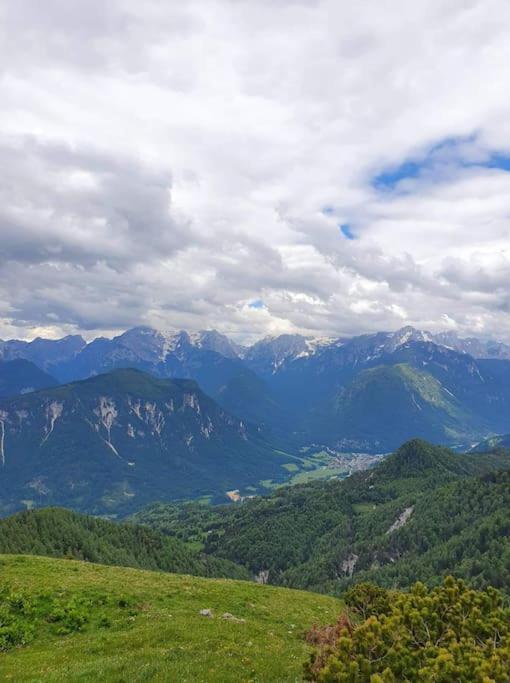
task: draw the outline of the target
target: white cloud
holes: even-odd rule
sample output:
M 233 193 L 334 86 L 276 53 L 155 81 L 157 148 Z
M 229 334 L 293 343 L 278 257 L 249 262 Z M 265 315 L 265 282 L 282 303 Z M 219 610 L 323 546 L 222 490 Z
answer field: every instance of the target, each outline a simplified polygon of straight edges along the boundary
M 217 327 L 241 338 L 286 330 L 346 334 L 410 324 L 510 338 L 510 250 L 510 172 L 486 166 L 494 153 L 510 155 L 510 123 L 506 76 L 510 55 L 510 6 L 503 0 L 466 0 L 269 2 L 213 0 L 172 5 L 162 0 L 70 3 L 3 0 L 0 12 L 1 161 L 5 172 L 0 183 L 0 336 L 81 329 L 91 334 L 145 322 L 165 327 Z M 373 186 L 374 176 L 409 159 L 416 161 L 419 173 L 384 191 Z M 348 224 L 356 239 L 347 240 L 337 225 Z M 449 138 L 457 143 L 440 147 L 430 158 L 429 150 Z M 248 302 L 261 299 L 265 306 L 253 309 Z

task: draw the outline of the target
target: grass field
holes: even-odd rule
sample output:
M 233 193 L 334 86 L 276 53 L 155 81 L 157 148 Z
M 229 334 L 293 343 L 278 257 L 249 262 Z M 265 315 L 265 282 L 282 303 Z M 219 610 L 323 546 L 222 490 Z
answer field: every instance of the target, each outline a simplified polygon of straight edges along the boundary
M 288 484 L 293 485 L 306 483 L 311 481 L 343 477 L 347 476 L 348 473 L 338 467 L 328 467 L 324 466 L 311 470 L 304 470 L 292 476 L 288 483 Z
M 2 555 L 0 559 L 0 587 L 16 598 L 12 602 L 19 608 L 19 595 L 27 605 L 24 619 L 33 621 L 33 634 L 28 644 L 0 653 L 0 680 L 17 682 L 123 682 L 158 681 L 182 683 L 217 682 L 280 682 L 301 680 L 302 665 L 308 654 L 302 635 L 314 623 L 332 622 L 342 606 L 332 597 L 239 581 L 208 579 L 37 557 Z M 75 604 L 83 604 L 87 619 L 78 630 L 62 634 L 62 612 L 72 615 Z M 201 609 L 211 609 L 214 618 L 200 616 Z M 224 613 L 229 613 L 239 620 L 221 618 Z M 51 612 L 48 604 L 60 606 Z

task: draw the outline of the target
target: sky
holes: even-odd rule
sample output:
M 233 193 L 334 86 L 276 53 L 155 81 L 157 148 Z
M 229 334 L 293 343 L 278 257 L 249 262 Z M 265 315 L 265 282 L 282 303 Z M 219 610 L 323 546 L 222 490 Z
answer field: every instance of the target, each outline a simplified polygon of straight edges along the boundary
M 408 324 L 434 331 L 449 330 L 510 341 L 510 4 L 505 0 L 207 0 L 172 3 L 163 0 L 0 0 L 0 338 L 56 337 L 81 331 L 88 339 L 145 323 L 161 329 L 218 329 L 240 342 L 286 332 L 336 336 L 396 329 Z

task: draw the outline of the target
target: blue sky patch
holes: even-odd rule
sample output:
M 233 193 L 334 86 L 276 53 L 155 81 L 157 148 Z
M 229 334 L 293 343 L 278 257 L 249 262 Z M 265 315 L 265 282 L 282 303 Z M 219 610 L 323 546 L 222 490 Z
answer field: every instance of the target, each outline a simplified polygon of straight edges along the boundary
M 372 179 L 372 185 L 377 189 L 393 189 L 402 180 L 417 177 L 426 164 L 415 163 L 417 162 L 406 161 L 400 165 L 383 171 Z
M 432 146 L 419 157 L 404 160 L 402 163 L 385 168 L 371 179 L 371 185 L 376 189 L 382 191 L 390 191 L 395 190 L 399 183 L 404 180 L 413 179 L 425 174 L 432 174 L 442 166 L 448 166 L 461 169 L 474 167 L 498 169 L 510 172 L 510 155 L 498 152 L 492 152 L 484 158 L 477 158 L 470 154 L 473 150 L 472 145 L 476 143 L 476 135 L 465 137 L 454 137 L 446 138 Z
M 479 164 L 490 168 L 494 168 L 510 172 L 510 155 L 507 155 L 499 153 L 496 153 L 491 155 L 487 163 L 483 164 Z
M 256 299 L 248 304 L 250 308 L 255 309 L 261 309 L 265 307 L 265 306 L 264 302 L 260 299 Z
M 349 240 L 353 240 L 355 239 L 355 235 L 353 233 L 349 224 L 340 224 L 339 227 L 341 232 L 344 236 L 345 238 Z

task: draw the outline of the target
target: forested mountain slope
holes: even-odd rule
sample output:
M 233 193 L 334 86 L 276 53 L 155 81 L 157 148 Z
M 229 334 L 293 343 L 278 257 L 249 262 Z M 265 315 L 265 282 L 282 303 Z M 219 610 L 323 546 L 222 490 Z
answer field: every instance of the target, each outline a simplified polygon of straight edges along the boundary
M 115 514 L 135 509 L 153 500 L 167 500 L 206 495 L 224 495 L 227 490 L 257 484 L 262 479 L 282 480 L 287 472 L 281 466 L 290 458 L 276 451 L 259 428 L 248 424 L 222 409 L 192 381 L 160 379 L 133 369 L 124 369 L 54 388 L 0 401 L 0 468 L 2 483 L 0 498 L 0 513 L 7 514 L 24 506 L 62 505 L 89 512 Z
M 435 583 L 445 574 L 456 573 L 481 586 L 491 582 L 510 590 L 510 574 L 507 561 L 510 548 L 506 532 L 510 527 L 510 477 L 506 471 L 510 466 L 509 454 L 457 455 L 446 449 L 415 440 L 404 445 L 374 469 L 354 475 L 343 481 L 320 482 L 281 489 L 268 498 L 258 498 L 236 507 L 210 510 L 196 506 L 182 508 L 153 506 L 137 514 L 136 519 L 188 540 L 203 541 L 206 552 L 242 563 L 263 580 L 279 584 L 340 593 L 348 584 L 366 577 L 385 585 L 408 586 L 417 579 Z
M 0 554 L 25 554 L 77 559 L 104 564 L 190 574 L 201 576 L 212 576 L 248 579 L 249 575 L 245 569 L 229 561 L 219 559 L 194 551 L 177 539 L 162 535 L 146 527 L 126 523 L 120 524 L 58 508 L 47 508 L 42 510 L 22 512 L 0 521 Z

